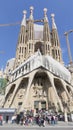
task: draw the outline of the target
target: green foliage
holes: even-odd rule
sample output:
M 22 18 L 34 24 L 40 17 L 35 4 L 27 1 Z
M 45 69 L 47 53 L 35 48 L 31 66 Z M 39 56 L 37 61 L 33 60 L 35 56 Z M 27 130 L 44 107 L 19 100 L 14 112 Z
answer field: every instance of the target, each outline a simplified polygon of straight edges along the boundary
M 4 78 L 0 78 L 0 94 L 4 94 L 6 85 L 7 85 L 7 80 Z

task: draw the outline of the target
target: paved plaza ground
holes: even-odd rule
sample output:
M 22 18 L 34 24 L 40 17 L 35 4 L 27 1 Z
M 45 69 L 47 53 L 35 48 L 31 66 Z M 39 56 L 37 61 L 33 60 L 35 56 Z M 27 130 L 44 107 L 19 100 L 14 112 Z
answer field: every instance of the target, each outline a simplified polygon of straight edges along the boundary
M 15 124 L 7 123 L 9 124 L 4 123 L 1 127 L 0 125 L 0 130 L 73 130 L 73 122 L 67 122 L 69 123 L 62 122 L 58 122 L 58 124 L 54 125 L 47 125 L 44 127 L 41 126 L 40 128 L 38 125 L 28 126 L 24 126 L 23 124 L 23 126 Z

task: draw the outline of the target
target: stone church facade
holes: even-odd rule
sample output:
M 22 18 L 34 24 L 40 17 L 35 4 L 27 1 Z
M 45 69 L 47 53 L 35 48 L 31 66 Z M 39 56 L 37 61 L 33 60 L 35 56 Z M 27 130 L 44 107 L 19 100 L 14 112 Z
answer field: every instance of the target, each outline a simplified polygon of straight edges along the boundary
M 26 11 L 23 11 L 24 15 L 21 24 L 21 26 L 18 41 L 16 51 L 16 56 L 14 65 L 14 69 L 11 74 L 10 81 L 6 88 L 5 99 L 3 106 L 5 108 L 16 108 L 18 111 L 31 110 L 31 109 L 35 111 L 42 109 L 47 110 L 61 111 L 64 112 L 65 107 L 68 112 L 69 112 L 73 111 L 73 86 L 71 83 L 71 74 L 68 69 L 64 67 L 63 59 L 62 58 L 62 54 L 57 28 L 55 23 L 54 14 L 51 14 L 52 24 L 52 28 L 50 32 L 49 21 L 47 15 L 47 10 L 48 9 L 44 8 L 44 15 L 42 19 L 38 20 L 34 20 L 33 13 L 33 7 L 30 7 L 30 15 L 28 20 L 26 17 Z M 40 23 L 42 24 L 37 24 Z

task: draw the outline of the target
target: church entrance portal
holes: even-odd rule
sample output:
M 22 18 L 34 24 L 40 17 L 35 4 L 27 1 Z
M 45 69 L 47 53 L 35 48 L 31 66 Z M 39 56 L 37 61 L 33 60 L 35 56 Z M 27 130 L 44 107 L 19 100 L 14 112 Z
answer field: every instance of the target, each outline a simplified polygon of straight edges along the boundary
M 39 110 L 46 110 L 46 101 L 34 101 L 34 109 L 36 110 L 36 114 Z

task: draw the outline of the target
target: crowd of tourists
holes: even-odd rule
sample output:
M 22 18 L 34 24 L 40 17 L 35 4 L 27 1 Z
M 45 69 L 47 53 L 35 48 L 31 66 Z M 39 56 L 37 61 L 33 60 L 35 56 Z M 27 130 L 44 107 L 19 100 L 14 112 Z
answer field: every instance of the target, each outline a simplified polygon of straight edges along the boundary
M 58 120 L 58 119 L 57 115 L 50 115 L 42 114 L 38 113 L 38 114 L 34 116 L 28 115 L 22 115 L 22 116 L 19 114 L 13 116 L 12 119 L 12 124 L 15 123 L 22 125 L 28 126 L 29 125 L 37 125 L 45 127 L 46 124 L 57 124 Z
M 25 115 L 24 113 L 16 114 L 13 115 L 10 122 L 13 124 L 16 124 L 14 123 L 27 126 L 30 125 L 36 125 L 45 127 L 46 123 L 48 125 L 52 124 L 51 125 L 57 124 L 59 120 L 60 121 L 64 121 L 64 116 L 61 114 L 53 113 L 49 113 L 43 110 L 42 110 L 38 111 L 38 112 L 34 117 L 34 115 L 32 111 L 28 111 Z M 4 124 L 3 123 L 3 117 L 4 116 L 0 115 L 0 125 Z M 6 118 L 5 122 L 8 123 L 9 122 L 8 117 L 7 115 Z
M 51 124 L 57 124 L 58 122 L 58 120 L 63 120 L 63 116 L 61 116 L 61 117 L 56 114 L 57 113 L 53 113 L 49 114 L 47 111 L 43 110 L 40 110 L 40 112 L 39 110 L 35 116 L 34 115 L 32 111 L 30 111 L 25 114 L 22 113 L 12 116 L 12 123 L 16 123 L 22 125 L 28 126 L 29 125 L 37 125 L 45 127 L 46 124 L 50 125 Z

